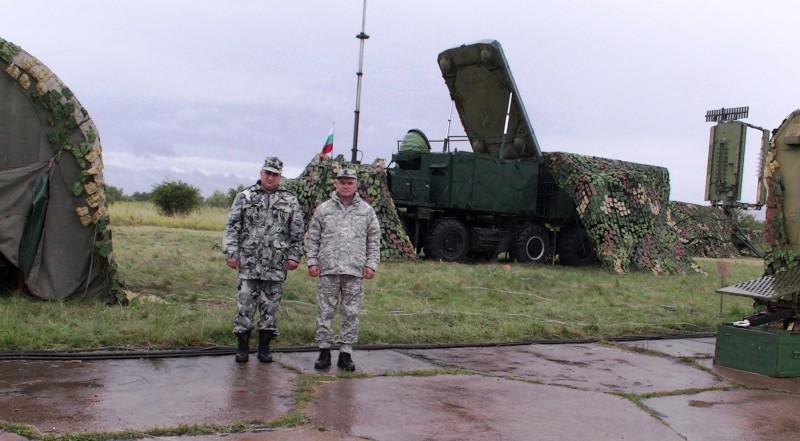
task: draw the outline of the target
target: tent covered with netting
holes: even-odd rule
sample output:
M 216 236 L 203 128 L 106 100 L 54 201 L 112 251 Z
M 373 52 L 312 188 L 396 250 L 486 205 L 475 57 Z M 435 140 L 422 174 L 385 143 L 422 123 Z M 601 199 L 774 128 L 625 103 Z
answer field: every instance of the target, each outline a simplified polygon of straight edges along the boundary
M 110 302 L 117 301 L 122 292 L 112 254 L 111 235 L 104 191 L 102 149 L 97 129 L 86 111 L 71 92 L 47 66 L 15 44 L 0 38 L 0 63 L 3 71 L 0 75 L 0 247 L 0 289 L 20 289 L 42 299 L 60 299 L 70 297 L 102 298 Z

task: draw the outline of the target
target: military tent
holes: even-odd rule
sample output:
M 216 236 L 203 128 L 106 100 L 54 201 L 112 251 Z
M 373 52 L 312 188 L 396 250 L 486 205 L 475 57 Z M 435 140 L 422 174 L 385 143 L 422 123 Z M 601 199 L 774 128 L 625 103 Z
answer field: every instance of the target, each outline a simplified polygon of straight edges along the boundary
M 0 38 L 0 135 L 0 288 L 23 288 L 32 295 L 45 299 L 59 299 L 70 297 L 103 298 L 111 302 L 116 301 L 121 292 L 111 248 L 111 234 L 104 193 L 100 137 L 89 115 L 67 87 L 40 61 L 12 43 Z

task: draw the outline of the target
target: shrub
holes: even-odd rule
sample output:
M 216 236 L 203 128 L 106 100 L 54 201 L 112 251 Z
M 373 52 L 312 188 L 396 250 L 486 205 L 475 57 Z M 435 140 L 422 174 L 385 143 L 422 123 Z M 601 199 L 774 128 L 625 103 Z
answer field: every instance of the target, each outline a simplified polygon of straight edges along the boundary
M 212 195 L 205 199 L 204 204 L 205 206 L 219 208 L 228 208 L 232 205 L 232 201 L 230 201 L 228 195 L 218 190 L 216 190 Z
M 134 192 L 130 197 L 131 201 L 141 202 L 150 202 L 152 199 L 152 193 L 148 192 Z
M 240 192 L 246 188 L 243 184 L 237 184 L 239 185 L 235 188 L 229 188 L 229 189 L 227 193 L 228 203 L 228 207 L 230 207 L 233 203 L 235 199 L 239 192 Z
M 124 194 L 124 190 L 120 188 L 106 184 L 105 188 L 105 192 L 106 202 L 110 204 L 115 202 L 126 201 L 129 199 L 127 195 Z
M 173 216 L 186 215 L 197 209 L 200 205 L 201 198 L 199 189 L 180 181 L 176 182 L 167 180 L 155 186 L 152 192 L 152 201 L 161 211 L 165 216 Z

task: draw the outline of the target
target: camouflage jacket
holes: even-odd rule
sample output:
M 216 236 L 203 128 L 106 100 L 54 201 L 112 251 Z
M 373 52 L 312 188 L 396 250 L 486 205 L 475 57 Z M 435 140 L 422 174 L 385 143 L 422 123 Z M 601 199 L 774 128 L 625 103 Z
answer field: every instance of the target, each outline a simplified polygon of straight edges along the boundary
M 293 193 L 283 188 L 279 187 L 269 194 L 263 190 L 259 182 L 237 194 L 229 213 L 222 241 L 222 252 L 226 260 L 231 259 L 239 259 L 239 278 L 278 281 L 283 281 L 286 277 L 285 262 L 290 259 L 299 262 L 303 254 L 302 247 L 304 231 L 303 215 L 298 200 Z
M 360 277 L 365 266 L 376 271 L 380 260 L 380 225 L 374 209 L 356 193 L 350 204 L 344 207 L 337 195 L 334 191 L 331 198 L 321 203 L 316 209 L 309 224 L 306 243 L 306 257 L 308 266 L 319 265 L 321 275 L 349 275 Z

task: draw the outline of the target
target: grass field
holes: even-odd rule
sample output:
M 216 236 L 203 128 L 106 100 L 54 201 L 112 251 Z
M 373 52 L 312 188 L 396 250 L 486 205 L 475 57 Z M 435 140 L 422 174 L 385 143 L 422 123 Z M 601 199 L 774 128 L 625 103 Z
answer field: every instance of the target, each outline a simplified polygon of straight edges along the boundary
M 719 323 L 736 320 L 751 313 L 751 300 L 729 296 L 721 300 L 715 290 L 722 282 L 717 274 L 718 259 L 695 259 L 706 274 L 656 276 L 650 273 L 614 274 L 600 268 L 572 268 L 544 265 L 520 265 L 508 262 L 457 264 L 429 261 L 383 261 L 374 280 L 366 281 L 367 294 L 362 316 L 360 344 L 502 342 L 554 339 L 597 338 L 658 334 L 713 332 Z M 115 258 L 128 290 L 141 296 L 128 306 L 110 306 L 94 301 L 41 301 L 19 293 L 0 294 L 0 350 L 122 348 L 129 349 L 233 346 L 231 331 L 236 304 L 236 273 L 226 266 L 219 249 L 225 210 L 211 210 L 184 218 L 163 218 L 149 204 L 126 203 L 111 206 Z M 313 346 L 315 311 L 314 296 L 316 281 L 301 267 L 289 275 L 281 308 L 277 346 Z M 728 285 L 761 276 L 764 262 L 756 258 L 726 259 L 731 271 L 724 282 Z

